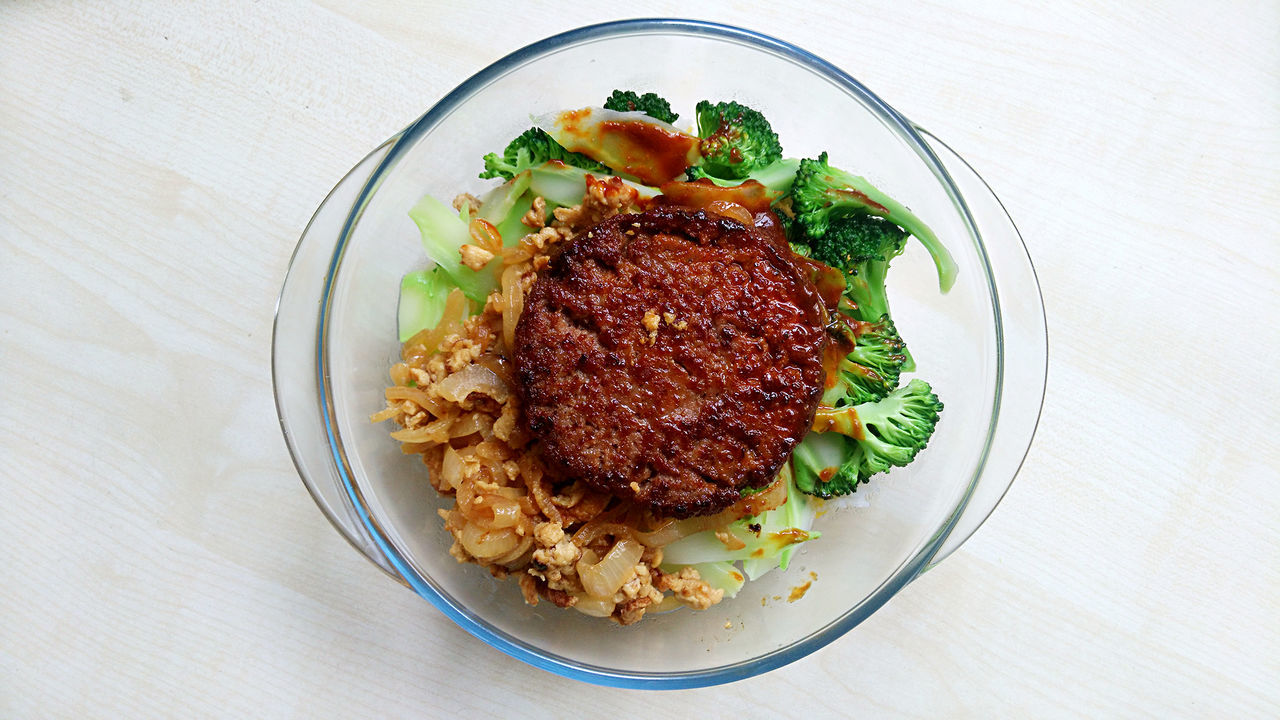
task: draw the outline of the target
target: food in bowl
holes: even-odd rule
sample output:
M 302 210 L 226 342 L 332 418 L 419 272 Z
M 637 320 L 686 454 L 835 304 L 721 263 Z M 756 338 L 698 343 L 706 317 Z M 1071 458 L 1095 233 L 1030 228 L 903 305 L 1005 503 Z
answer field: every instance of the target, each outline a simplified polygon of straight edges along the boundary
M 455 504 L 441 513 L 457 560 L 485 566 L 497 577 L 516 576 L 524 597 L 631 624 L 654 610 L 707 607 L 738 593 L 746 579 L 787 567 L 798 545 L 820 537 L 813 524 L 823 499 L 852 494 L 873 475 L 910 463 L 927 442 L 943 406 L 924 380 L 900 381 L 915 366 L 889 315 L 884 273 L 912 235 L 932 253 L 944 292 L 955 279 L 955 263 L 927 225 L 865 180 L 831 166 L 825 157 L 789 160 L 764 116 L 736 102 L 698 103 L 694 132 L 677 129 L 669 104 L 656 95 L 618 92 L 603 105 L 544 117 L 503 151 L 486 156 L 484 176 L 505 180 L 482 199 L 460 194 L 450 207 L 428 195 L 411 210 L 433 267 L 404 276 L 399 313 L 402 361 L 391 368 L 386 407 L 373 420 L 395 420 L 403 452 L 422 456 L 431 484 Z
M 562 477 L 582 478 L 592 486 L 662 517 L 682 518 L 719 512 L 741 498 L 741 491 L 769 484 L 810 426 L 822 391 L 826 311 L 812 281 L 790 260 L 790 250 L 753 226 L 712 213 L 662 205 L 641 213 L 614 215 L 563 247 L 531 288 L 518 324 L 513 352 L 525 418 L 540 444 L 543 460 Z

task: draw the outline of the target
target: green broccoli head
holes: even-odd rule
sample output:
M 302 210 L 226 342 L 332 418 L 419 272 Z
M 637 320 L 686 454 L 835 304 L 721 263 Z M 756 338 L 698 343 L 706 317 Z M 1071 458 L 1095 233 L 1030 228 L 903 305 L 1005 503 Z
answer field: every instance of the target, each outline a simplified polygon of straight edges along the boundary
M 706 171 L 701 165 L 693 165 L 685 169 L 686 180 L 691 182 L 703 179 L 707 179 L 718 185 L 727 186 L 735 184 L 735 181 L 727 181 L 712 177 Z
M 797 447 L 792 456 L 793 471 L 796 485 L 803 492 L 821 497 L 849 494 L 875 474 L 909 464 L 927 444 L 935 429 L 943 406 L 926 381 L 915 379 L 880 400 L 819 413 L 818 423 L 827 422 L 826 431 L 811 431 Z
M 873 370 L 884 379 L 890 390 L 896 388 L 906 359 L 904 353 L 905 345 L 889 315 L 885 314 L 874 322 L 858 321 L 852 323 L 856 342 L 854 348 L 845 360 L 860 364 Z
M 895 384 L 871 367 L 846 358 L 840 362 L 837 368 L 835 384 L 824 392 L 820 403 L 825 406 L 840 407 L 878 400 L 894 389 Z
M 532 127 L 511 141 L 500 155 L 493 153 L 486 154 L 483 159 L 485 170 L 478 176 L 483 179 L 499 177 L 509 180 L 524 170 L 541 165 L 549 161 L 557 161 L 592 172 L 604 174 L 612 174 L 611 169 L 583 154 L 569 151 L 557 142 L 546 132 L 536 127 Z
M 640 111 L 651 117 L 669 124 L 674 124 L 679 116 L 672 111 L 669 101 L 652 92 L 639 95 L 633 91 L 614 90 L 603 106 L 606 109 L 622 112 L 635 111 Z
M 794 245 L 809 245 L 811 256 L 846 273 L 845 298 L 853 304 L 852 317 L 873 323 L 890 312 L 885 283 L 889 262 L 904 251 L 909 229 L 882 215 L 854 207 L 854 199 L 861 194 L 854 189 L 842 187 L 831 173 L 840 174 L 842 178 L 852 177 L 828 166 L 825 152 L 817 159 L 802 160 L 789 193 L 777 203 L 788 237 Z M 906 358 L 902 370 L 914 369 L 914 362 L 909 351 L 904 346 L 900 353 Z M 947 253 L 945 262 L 939 266 L 940 279 L 951 260 Z M 875 207 L 885 207 L 875 200 L 870 200 Z M 954 279 L 954 264 L 948 278 Z M 897 205 L 885 197 L 883 202 Z
M 835 384 L 826 390 L 822 398 L 822 405 L 837 408 L 880 400 L 897 388 L 906 357 L 904 344 L 887 314 L 874 322 L 846 321 L 847 339 L 853 341 L 853 350 L 838 364 Z
M 815 234 L 814 225 L 807 222 L 810 216 L 796 215 L 783 225 L 794 243 L 808 245 L 812 258 L 843 271 L 846 276 L 845 297 L 854 304 L 853 314 L 858 320 L 875 322 L 889 313 L 885 283 L 890 261 L 904 251 L 906 236 L 902 229 L 890 222 L 870 215 L 852 215 L 838 216 L 823 225 L 820 234 Z
M 864 479 L 895 466 L 906 466 L 925 447 L 935 428 L 943 405 L 927 382 L 917 378 L 878 401 L 823 412 L 815 423 L 821 428 L 823 422 L 827 423 L 826 431 L 839 433 L 856 440 L 862 452 L 859 464 L 859 476 Z
M 743 179 L 754 171 L 770 166 L 782 158 L 782 150 L 778 137 L 767 120 L 760 112 L 733 101 L 714 103 L 705 100 L 698 103 L 695 110 L 703 167 L 710 175 L 724 179 Z
M 813 258 L 849 273 L 855 272 L 858 266 L 870 262 L 887 262 L 901 253 L 905 247 L 906 233 L 895 224 L 874 216 L 866 215 L 847 215 L 824 219 L 819 227 L 814 223 L 811 216 L 797 214 L 790 226 L 792 233 L 801 232 L 795 239 L 810 245 Z
M 821 238 L 840 217 L 875 216 L 899 226 L 925 246 L 934 261 L 938 274 L 940 287 L 944 293 L 953 286 L 957 272 L 954 260 L 930 228 L 907 208 L 880 191 L 863 178 L 833 167 L 828 162 L 827 153 L 823 152 L 818 158 L 801 160 L 788 198 L 798 226 L 811 238 Z

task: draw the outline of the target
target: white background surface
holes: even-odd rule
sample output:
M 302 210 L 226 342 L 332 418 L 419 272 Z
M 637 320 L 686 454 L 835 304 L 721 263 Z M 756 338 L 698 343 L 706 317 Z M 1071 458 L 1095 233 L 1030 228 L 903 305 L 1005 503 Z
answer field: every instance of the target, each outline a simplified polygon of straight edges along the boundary
M 0 549 L 0 717 L 576 717 L 867 717 L 1055 716 L 1256 717 L 1280 715 L 1280 386 L 1275 377 L 1280 344 L 1280 6 L 1269 2 L 1036 3 L 859 3 L 854 7 L 650 2 L 622 15 L 599 3 L 440 4 L 260 1 L 255 3 L 11 2 L 0 5 Z M 636 14 L 714 19 L 773 34 L 823 55 L 958 150 L 987 178 L 1018 223 L 1041 276 L 1051 336 L 1048 397 L 1037 438 L 1018 481 L 990 521 L 962 549 L 837 643 L 773 673 L 726 687 L 656 694 L 599 688 L 537 672 L 479 643 L 363 559 L 326 522 L 298 481 L 278 429 L 268 367 L 272 309 L 295 241 L 318 202 L 351 165 L 473 72 L 513 49 L 574 26 Z

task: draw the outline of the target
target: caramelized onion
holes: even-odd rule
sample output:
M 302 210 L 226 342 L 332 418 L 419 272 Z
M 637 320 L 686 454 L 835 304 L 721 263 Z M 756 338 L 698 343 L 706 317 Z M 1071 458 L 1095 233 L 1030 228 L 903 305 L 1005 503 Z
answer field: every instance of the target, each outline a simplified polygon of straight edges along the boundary
M 477 358 L 475 362 L 491 370 L 498 376 L 501 381 L 509 386 L 514 385 L 514 374 L 512 366 L 510 362 L 501 356 L 491 353 L 487 353 Z
M 386 389 L 384 395 L 389 402 L 395 402 L 408 400 L 437 417 L 443 417 L 447 415 L 449 410 L 448 406 L 432 396 L 425 390 L 419 387 L 393 386 Z
M 635 574 L 635 567 L 643 553 L 643 546 L 633 539 L 623 538 L 618 540 L 605 556 L 595 563 L 586 562 L 586 557 L 578 562 L 577 571 L 584 588 L 590 596 L 600 598 L 609 598 Z
M 748 227 L 754 227 L 754 218 L 750 212 L 743 206 L 735 202 L 727 200 L 714 200 L 707 205 L 707 210 L 728 218 L 738 221 Z
M 578 595 L 576 604 L 572 605 L 573 609 L 593 617 L 607 617 L 611 616 L 615 608 L 615 603 L 610 598 L 597 598 L 584 595 Z
M 469 395 L 474 392 L 489 396 L 499 402 L 505 401 L 510 394 L 509 387 L 490 369 L 482 365 L 473 363 L 450 375 L 436 385 L 437 392 L 442 397 L 453 402 L 461 402 Z
M 524 307 L 524 295 L 518 266 L 509 266 L 501 272 L 501 286 L 503 302 L 502 324 L 503 328 L 503 339 L 508 352 L 513 352 L 515 330 Z
M 483 528 L 477 523 L 467 522 L 458 535 L 458 540 L 469 554 L 478 559 L 493 560 L 509 554 L 521 544 L 521 539 L 508 528 L 496 529 L 492 530 Z
M 481 218 L 473 218 L 469 225 L 469 234 L 477 246 L 495 254 L 501 251 L 502 245 L 502 238 L 496 227 L 488 221 Z
M 718 201 L 740 205 L 748 211 L 748 218 L 744 223 L 749 227 L 754 226 L 754 219 L 750 218 L 750 213 L 768 211 L 771 203 L 779 194 L 755 180 L 747 180 L 738 186 L 723 187 L 716 185 L 709 179 L 703 178 L 689 182 L 675 181 L 664 183 L 658 187 L 663 194 L 657 202 L 718 211 L 711 206 Z
M 445 307 L 439 323 L 433 328 L 420 331 L 403 344 L 401 355 L 403 360 L 407 361 L 417 352 L 425 351 L 429 354 L 435 352 L 446 336 L 460 332 L 466 315 L 467 306 L 466 299 L 460 289 L 452 289 L 446 298 Z
M 446 442 L 449 437 L 449 429 L 453 422 L 454 418 L 443 418 L 415 428 L 399 430 L 391 433 L 391 437 L 404 443 L 439 443 Z
M 443 457 L 441 475 L 441 480 L 450 488 L 457 490 L 461 483 L 462 479 L 462 469 L 463 465 L 460 455 L 450 446 L 446 445 Z
M 586 524 L 575 533 L 572 540 L 578 546 L 584 548 L 592 544 L 599 538 L 606 535 L 611 535 L 615 537 L 630 537 L 635 533 L 632 527 L 603 518 L 597 518 Z
M 490 417 L 477 413 L 464 413 L 452 426 L 449 433 L 451 438 L 458 438 L 479 433 L 483 437 L 488 437 L 492 431 L 493 421 Z

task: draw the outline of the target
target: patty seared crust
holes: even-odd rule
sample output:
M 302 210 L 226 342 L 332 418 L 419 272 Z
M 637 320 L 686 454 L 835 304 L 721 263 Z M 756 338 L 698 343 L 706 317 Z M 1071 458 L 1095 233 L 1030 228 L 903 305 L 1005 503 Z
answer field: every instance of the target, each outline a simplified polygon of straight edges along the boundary
M 515 334 L 514 361 L 528 429 L 541 440 L 543 457 L 554 470 L 649 507 L 658 515 L 677 518 L 714 513 L 740 499 L 742 489 L 767 486 L 808 430 L 822 392 L 825 308 L 811 281 L 790 261 L 790 251 L 754 228 L 719 215 L 676 207 L 657 207 L 641 214 L 619 214 L 582 233 L 556 256 L 530 289 Z

